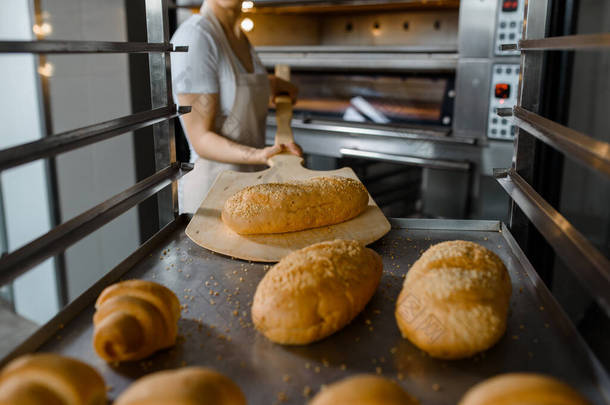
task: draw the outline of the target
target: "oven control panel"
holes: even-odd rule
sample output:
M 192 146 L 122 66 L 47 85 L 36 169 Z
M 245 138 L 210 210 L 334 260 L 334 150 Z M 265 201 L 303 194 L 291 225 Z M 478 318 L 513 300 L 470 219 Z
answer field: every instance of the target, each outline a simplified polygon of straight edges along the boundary
M 524 6 L 525 0 L 499 0 L 496 28 L 495 41 L 495 54 L 500 56 L 505 55 L 518 55 L 520 51 L 500 51 L 500 45 L 502 44 L 517 43 L 521 38 L 523 26 L 524 12 Z
M 509 118 L 503 118 L 498 116 L 496 112 L 497 108 L 511 108 L 516 104 L 519 81 L 519 64 L 494 64 L 492 72 L 490 102 L 487 130 L 487 135 L 490 139 L 513 140 L 516 129 Z

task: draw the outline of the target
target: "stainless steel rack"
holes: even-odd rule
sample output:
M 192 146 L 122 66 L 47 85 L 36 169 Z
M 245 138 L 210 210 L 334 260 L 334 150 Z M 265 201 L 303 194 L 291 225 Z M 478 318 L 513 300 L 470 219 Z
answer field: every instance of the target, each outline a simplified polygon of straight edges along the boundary
M 48 54 L 111 53 L 147 53 L 149 57 L 149 69 L 152 105 L 153 109 L 57 134 L 50 134 L 40 140 L 5 149 L 0 151 L 0 171 L 28 163 L 38 159 L 45 159 L 147 126 L 152 126 L 154 135 L 156 173 L 72 219 L 59 225 L 37 239 L 14 251 L 0 256 L 0 286 L 6 284 L 44 260 L 64 251 L 73 244 L 152 195 L 158 193 L 160 222 L 164 224 L 174 220 L 178 213 L 176 180 L 193 167 L 176 161 L 173 127 L 168 121 L 191 111 L 189 106 L 178 108 L 173 102 L 171 80 L 170 52 L 188 52 L 187 46 L 175 46 L 169 42 L 167 4 L 165 0 L 146 0 L 146 17 L 148 32 L 148 42 L 55 41 L 44 40 L 32 41 L 0 41 L 0 53 L 23 53 L 40 54 L 41 60 Z M 48 127 L 51 120 L 46 116 Z M 167 190 L 168 185 L 172 185 L 171 190 Z M 47 105 L 44 112 L 49 113 Z
M 161 52 L 187 52 L 189 47 L 183 46 L 174 47 L 171 43 L 147 43 L 125 42 L 85 41 L 64 41 L 41 40 L 37 41 L 0 41 L 0 53 L 24 53 L 47 54 L 67 54 L 90 53 L 138 53 Z
M 572 224 L 537 193 L 532 186 L 533 157 L 536 139 L 591 169 L 610 178 L 610 145 L 538 115 L 540 106 L 539 101 L 545 53 L 539 51 L 568 50 L 602 51 L 610 49 L 610 34 L 606 33 L 552 37 L 544 37 L 544 22 L 547 18 L 548 8 L 547 1 L 526 2 L 524 34 L 518 44 L 501 45 L 501 49 L 521 50 L 521 73 L 518 104 L 511 109 L 500 109 L 497 114 L 503 117 L 511 116 L 518 130 L 515 140 L 515 150 L 512 168 L 495 170 L 494 176 L 512 199 L 510 218 L 510 227 L 513 232 L 521 233 L 529 220 L 554 249 L 557 254 L 589 291 L 606 314 L 610 315 L 610 261 L 591 244 Z
M 116 398 L 132 381 L 150 372 L 186 364 L 211 366 L 235 379 L 252 404 L 274 403 L 281 392 L 285 404 L 304 404 L 303 390 L 307 385 L 314 393 L 320 386 L 355 373 L 377 373 L 396 380 L 426 404 L 455 404 L 469 387 L 484 379 L 502 372 L 532 371 L 554 375 L 573 385 L 595 404 L 610 403 L 610 382 L 607 374 L 524 255 L 508 227 L 497 221 L 392 219 L 392 231 L 373 246 L 384 258 L 383 284 L 363 313 L 341 332 L 311 346 L 286 348 L 267 341 L 250 326 L 249 307 L 255 287 L 265 272 L 265 265 L 233 260 L 198 247 L 183 232 L 190 217 L 177 214 L 175 182 L 190 166 L 176 162 L 173 132 L 167 121 L 189 110 L 176 108 L 172 102 L 166 0 L 146 0 L 149 44 L 163 44 L 168 47 L 149 55 L 153 110 L 59 134 L 36 142 L 0 152 L 0 170 L 54 155 L 148 125 L 154 125 L 157 173 L 66 223 L 20 249 L 0 258 L 0 284 L 6 283 L 46 257 L 52 256 L 170 183 L 174 185 L 172 192 L 160 196 L 160 217 L 167 219 L 165 227 L 0 361 L 0 366 L 21 354 L 41 350 L 77 357 L 95 366 L 113 388 L 108 397 Z M 394 304 L 407 269 L 431 244 L 453 239 L 473 240 L 497 252 L 509 269 L 514 290 L 506 335 L 493 348 L 475 358 L 452 362 L 431 359 L 401 337 L 394 321 Z M 175 348 L 158 353 L 146 361 L 113 366 L 100 361 L 91 347 L 93 303 L 103 288 L 123 278 L 138 278 L 161 282 L 176 292 L 186 309 L 179 324 L 182 338 Z M 602 150 L 589 150 L 593 144 L 523 112 L 535 113 L 535 96 L 541 73 L 540 53 L 522 56 L 523 79 L 521 84 L 520 121 L 514 168 L 496 172 L 496 176 L 518 205 L 527 208 L 532 221 L 548 231 L 544 234 L 570 255 L 570 263 L 586 263 L 582 277 L 607 309 L 608 263 L 527 185 L 531 161 L 529 146 L 535 137 L 553 139 L 560 151 L 580 150 L 583 162 L 599 161 L 600 171 L 608 161 Z M 423 140 L 453 148 L 443 156 L 451 162 L 476 145 L 475 139 L 447 137 L 445 133 L 426 131 L 403 132 L 365 128 L 361 134 L 348 125 L 335 129 L 375 142 L 383 141 L 390 157 L 398 143 L 411 143 L 418 158 L 439 158 L 433 147 L 418 145 Z M 528 9 L 528 32 L 544 29 L 543 1 L 528 3 L 540 9 Z M 336 153 L 362 153 L 362 149 L 345 146 Z M 510 225 L 516 229 L 521 225 L 515 209 Z M 327 132 L 323 124 L 314 122 L 316 132 Z M 220 295 L 217 300 L 208 293 L 212 290 Z M 296 127 L 311 124 L 296 121 Z
M 554 375 L 575 387 L 595 405 L 610 401 L 610 382 L 604 370 L 532 267 L 505 225 L 497 221 L 404 219 L 391 219 L 392 231 L 372 246 L 383 257 L 384 271 L 379 289 L 365 310 L 347 327 L 326 339 L 308 346 L 287 347 L 271 343 L 252 327 L 249 313 L 251 301 L 257 285 L 268 266 L 228 258 L 197 246 L 183 232 L 191 217 L 182 214 L 82 295 L 13 352 L 13 356 L 37 350 L 48 351 L 76 357 L 94 365 L 112 389 L 108 397 L 115 398 L 136 379 L 154 371 L 190 365 L 202 365 L 215 368 L 231 377 L 240 387 L 252 405 L 279 403 L 278 394 L 285 398 L 282 404 L 304 404 L 308 399 L 302 395 L 306 386 L 314 394 L 323 385 L 354 374 L 365 373 L 379 374 L 397 381 L 424 404 L 448 405 L 457 403 L 467 389 L 481 380 L 500 373 L 531 371 Z M 395 303 L 409 266 L 432 244 L 451 239 L 470 240 L 494 250 L 508 267 L 513 287 L 507 331 L 499 343 L 481 355 L 458 361 L 444 361 L 431 358 L 401 337 L 394 318 Z M 174 348 L 160 352 L 145 361 L 112 366 L 97 358 L 91 343 L 94 302 L 104 287 L 128 277 L 163 283 L 176 292 L 184 308 L 179 324 L 181 338 Z
M 539 39 L 533 39 L 525 38 L 519 41 L 518 44 L 507 44 L 501 45 L 501 50 L 521 50 L 530 51 L 535 50 L 539 51 L 550 50 L 592 50 L 606 48 L 610 48 L 610 33 L 601 33 L 597 34 L 589 34 L 575 35 L 556 37 L 551 37 Z

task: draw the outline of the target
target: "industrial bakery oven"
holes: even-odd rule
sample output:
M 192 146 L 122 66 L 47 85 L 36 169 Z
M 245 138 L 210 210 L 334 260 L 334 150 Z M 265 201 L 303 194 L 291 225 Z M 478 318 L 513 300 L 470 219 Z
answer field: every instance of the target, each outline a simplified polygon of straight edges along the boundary
M 610 34 L 599 34 L 547 37 L 547 22 L 555 4 L 551 2 L 533 2 L 522 12 L 527 23 L 523 40 L 503 46 L 520 54 L 517 107 L 499 110 L 499 116 L 517 127 L 514 161 L 510 168 L 497 170 L 495 176 L 511 198 L 512 210 L 508 224 L 494 220 L 391 219 L 392 230 L 372 247 L 381 254 L 385 266 L 381 287 L 362 314 L 343 330 L 319 343 L 304 347 L 281 347 L 266 340 L 247 323 L 239 323 L 234 316 L 236 299 L 246 309 L 257 284 L 266 271 L 265 266 L 218 255 L 196 246 L 183 234 L 189 216 L 177 215 L 176 196 L 175 180 L 190 168 L 175 161 L 175 147 L 167 120 L 188 112 L 188 106 L 178 110 L 172 105 L 168 53 L 187 50 L 168 41 L 166 1 L 147 0 L 148 41 L 144 43 L 122 43 L 66 41 L 0 41 L 0 53 L 149 52 L 153 110 L 64 133 L 0 151 L 1 171 L 116 136 L 141 126 L 154 126 L 159 172 L 0 258 L 0 284 L 9 283 L 43 260 L 67 248 L 153 194 L 158 193 L 161 222 L 168 221 L 167 225 L 34 333 L 9 352 L 2 354 L 1 365 L 26 352 L 45 351 L 76 357 L 96 367 L 111 388 L 108 395 L 112 400 L 137 378 L 157 370 L 192 365 L 211 366 L 231 377 L 242 389 L 251 404 L 283 403 L 300 404 L 307 400 L 303 395 L 320 390 L 321 386 L 353 374 L 374 373 L 394 379 L 424 404 L 455 404 L 471 385 L 499 373 L 526 371 L 541 372 L 558 377 L 573 386 L 595 404 L 610 403 L 610 383 L 607 372 L 573 324 L 550 291 L 530 262 L 537 262 L 537 248 L 524 250 L 534 235 L 530 226 L 534 226 L 607 315 L 610 268 L 606 255 L 542 196 L 547 192 L 537 182 L 538 151 L 546 145 L 602 176 L 596 184 L 600 190 L 610 174 L 610 144 L 543 117 L 540 91 L 546 82 L 546 69 L 553 53 L 546 50 L 568 49 L 599 53 L 610 50 Z M 513 288 L 507 331 L 498 344 L 475 358 L 457 361 L 439 361 L 426 356 L 399 335 L 394 318 L 395 300 L 409 266 L 433 243 L 454 239 L 472 240 L 496 252 L 509 269 Z M 99 361 L 91 346 L 93 303 L 103 288 L 123 278 L 154 280 L 167 286 L 179 296 L 183 307 L 179 328 L 183 338 L 175 348 L 155 355 L 143 362 L 113 366 Z M 205 283 L 212 284 L 218 295 L 211 297 Z M 225 295 L 239 288 L 239 297 Z
M 524 1 L 511 2 L 470 0 L 396 1 L 264 1 L 243 2 L 244 17 L 242 24 L 263 62 L 271 72 L 277 63 L 291 65 L 293 81 L 299 86 L 299 99 L 295 107 L 294 134 L 308 156 L 308 165 L 322 169 L 350 165 L 356 170 L 387 215 L 396 216 L 425 215 L 435 217 L 501 217 L 507 210 L 507 201 L 493 181 L 491 168 L 508 164 L 512 155 L 511 143 L 516 129 L 505 119 L 494 115 L 497 106 L 511 106 L 515 103 L 519 66 L 518 55 L 513 51 L 500 51 L 498 44 L 520 39 Z M 192 12 L 198 12 L 198 2 L 178 1 L 178 24 Z M 268 120 L 268 141 L 272 142 L 275 126 L 272 105 Z

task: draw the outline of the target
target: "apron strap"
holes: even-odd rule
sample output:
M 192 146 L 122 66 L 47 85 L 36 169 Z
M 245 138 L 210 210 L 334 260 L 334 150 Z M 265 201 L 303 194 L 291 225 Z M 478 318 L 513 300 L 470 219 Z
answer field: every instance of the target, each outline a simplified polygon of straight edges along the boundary
M 219 41 L 221 46 L 224 50 L 227 55 L 235 76 L 237 79 L 237 75 L 241 74 L 238 65 L 239 62 L 236 56 L 231 47 L 227 37 L 220 23 L 217 18 L 207 5 L 206 7 L 207 1 L 203 6 L 201 11 L 204 16 L 210 21 L 212 28 L 216 35 Z

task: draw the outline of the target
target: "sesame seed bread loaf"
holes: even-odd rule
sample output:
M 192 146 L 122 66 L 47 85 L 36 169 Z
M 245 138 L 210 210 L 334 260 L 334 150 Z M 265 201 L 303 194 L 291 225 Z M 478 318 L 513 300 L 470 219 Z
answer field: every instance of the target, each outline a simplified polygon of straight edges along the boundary
M 303 181 L 298 181 L 287 183 L 274 183 L 260 184 L 247 187 L 236 193 L 225 202 L 221 215 L 222 221 L 234 231 L 240 234 L 264 234 L 290 232 L 330 225 L 346 221 L 357 216 L 367 209 L 369 197 L 365 187 L 358 181 L 350 178 L 340 177 L 318 177 Z
M 588 401 L 581 397 L 579 393 L 563 382 L 544 375 L 532 373 L 509 373 L 490 378 L 474 386 L 468 390 L 459 403 L 459 405 L 589 405 Z
M 487 349 L 496 343 L 505 332 L 507 315 L 512 287 L 508 271 L 497 255 L 476 243 L 458 240 L 439 243 L 429 248 L 413 265 L 408 272 L 397 302 L 395 314 L 398 326 L 403 336 L 433 357 L 448 359 L 465 358 Z
M 320 391 L 312 400 L 308 405 L 416 405 L 420 403 L 405 391 L 396 383 L 393 381 L 382 377 L 370 375 L 356 375 L 332 384 Z
M 378 254 L 357 241 L 336 240 L 312 245 L 289 254 L 269 270 L 259 284 L 254 296 L 252 308 L 252 317 L 255 327 L 268 338 L 276 343 L 294 345 L 307 344 L 324 338 L 341 329 L 362 311 L 377 289 L 382 273 L 382 260 Z

